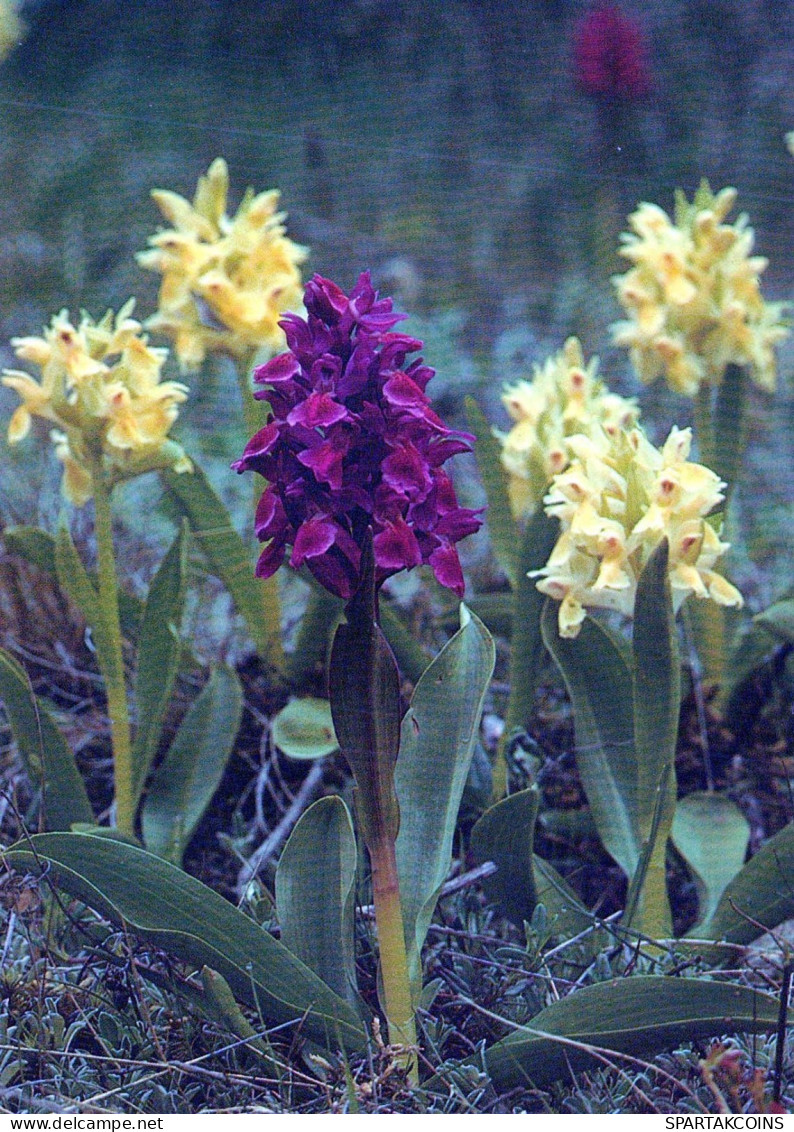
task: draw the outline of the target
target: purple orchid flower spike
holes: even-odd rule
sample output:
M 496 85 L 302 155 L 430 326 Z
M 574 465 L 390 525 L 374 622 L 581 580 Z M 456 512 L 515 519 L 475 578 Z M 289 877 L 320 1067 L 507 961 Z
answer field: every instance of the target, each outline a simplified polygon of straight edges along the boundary
M 290 313 L 282 321 L 289 349 L 255 371 L 254 381 L 263 388 L 254 395 L 270 404 L 269 422 L 249 442 L 241 458 L 232 465 L 239 472 L 255 470 L 269 482 L 256 510 L 256 536 L 266 544 L 257 564 L 258 576 L 269 577 L 278 569 L 291 545 L 290 565 L 297 568 L 304 564 L 325 588 L 347 601 L 357 591 L 361 575 L 361 552 L 368 529 L 372 529 L 376 584 L 402 570 L 429 563 L 438 581 L 462 598 L 464 582 L 455 543 L 480 528 L 479 512 L 459 506 L 451 480 L 441 466 L 455 454 L 471 450 L 474 437 L 448 429 L 431 408 L 425 389 L 434 372 L 419 358 L 407 360 L 422 348 L 422 341 L 392 329 L 405 315 L 392 311 L 392 299 L 378 297 L 367 272 L 362 274 L 348 296 L 332 282 L 316 274 L 305 287 L 306 319 Z

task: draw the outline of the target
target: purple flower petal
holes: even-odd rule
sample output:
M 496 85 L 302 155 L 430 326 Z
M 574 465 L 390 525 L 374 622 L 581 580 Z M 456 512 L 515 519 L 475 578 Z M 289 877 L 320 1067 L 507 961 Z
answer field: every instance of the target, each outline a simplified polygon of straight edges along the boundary
M 465 584 L 457 551 L 453 546 L 447 543 L 440 546 L 432 552 L 429 558 L 429 563 L 439 583 L 454 592 L 459 599 L 463 599 Z
M 334 543 L 336 538 L 336 525 L 330 518 L 318 516 L 302 524 L 296 533 L 293 543 L 293 549 L 290 564 L 296 569 L 300 567 L 307 558 L 314 558 L 326 553 Z
M 416 383 L 403 372 L 398 371 L 391 375 L 384 385 L 383 390 L 384 398 L 393 408 L 419 416 L 424 416 L 429 400 Z
M 270 538 L 281 536 L 287 530 L 287 520 L 281 500 L 274 487 L 269 487 L 262 495 L 257 506 L 255 516 L 255 532 L 259 541 L 265 541 Z
M 295 407 L 287 417 L 287 423 L 291 425 L 300 424 L 309 428 L 328 427 L 340 421 L 348 419 L 350 415 L 347 409 L 336 401 L 330 394 L 323 392 L 315 392 Z
M 382 334 L 382 344 L 380 354 L 382 370 L 387 371 L 391 369 L 401 370 L 407 354 L 423 349 L 423 341 L 398 332 L 391 332 Z
M 372 285 L 370 273 L 365 270 L 359 277 L 350 293 L 349 300 L 350 310 L 356 320 L 369 311 L 375 302 L 377 295 Z
M 435 370 L 423 363 L 422 359 L 417 359 L 403 372 L 424 391 L 426 386 L 430 379 L 435 376 Z
M 248 443 L 241 458 L 230 466 L 239 473 L 249 470 L 259 470 L 256 465 L 258 458 L 270 454 L 279 440 L 280 432 L 279 426 L 274 423 L 270 423 L 254 435 Z
M 392 329 L 404 316 L 392 309 L 391 299 L 379 297 L 365 271 L 347 295 L 332 282 L 316 274 L 305 288 L 306 318 L 290 314 L 281 319 L 289 350 L 256 370 L 257 397 L 269 403 L 270 423 L 254 436 L 234 468 L 260 472 L 271 484 L 260 499 L 255 522 L 258 539 L 267 543 L 256 570 L 265 577 L 277 570 L 290 545 L 292 566 L 306 565 L 324 586 L 345 599 L 355 593 L 359 580 L 362 536 L 369 526 L 373 528 L 378 584 L 394 572 L 429 561 L 439 581 L 461 595 L 464 583 L 454 544 L 480 526 L 479 513 L 458 505 L 452 482 L 441 467 L 451 456 L 470 449 L 472 437 L 448 429 L 431 407 L 424 390 L 434 371 L 419 358 L 409 357 L 423 348 L 420 340 Z
M 284 561 L 285 555 L 285 544 L 283 540 L 274 539 L 269 545 L 264 548 L 260 555 L 255 568 L 255 576 L 265 579 L 274 575 Z
M 426 498 L 432 486 L 432 481 L 426 461 L 413 444 L 407 441 L 394 451 L 382 462 L 383 481 L 392 488 L 403 493 L 411 500 L 420 501 Z
M 341 289 L 331 281 L 315 274 L 306 286 L 304 300 L 307 311 L 320 318 L 333 324 L 348 308 L 348 298 Z
M 450 432 L 445 435 L 435 437 L 428 447 L 428 462 L 434 467 L 439 466 L 453 456 L 459 454 L 472 451 L 475 438 L 466 432 Z
M 457 542 L 466 537 L 477 532 L 482 527 L 482 520 L 479 516 L 484 509 L 478 511 L 457 507 L 440 518 L 434 529 L 434 534 L 448 539 L 452 542 Z
M 254 370 L 253 380 L 257 384 L 277 384 L 288 381 L 292 381 L 300 369 L 297 358 L 289 351 L 276 356 Z
M 381 569 L 390 573 L 418 566 L 422 560 L 421 552 L 414 533 L 402 517 L 398 517 L 394 522 L 387 525 L 374 537 L 373 544 L 376 565 Z
M 333 435 L 325 441 L 315 447 L 299 453 L 297 458 L 305 467 L 311 470 L 318 481 L 326 484 L 335 491 L 341 489 L 343 480 L 343 463 L 344 457 L 349 447 L 349 440 L 344 437 L 339 438 Z

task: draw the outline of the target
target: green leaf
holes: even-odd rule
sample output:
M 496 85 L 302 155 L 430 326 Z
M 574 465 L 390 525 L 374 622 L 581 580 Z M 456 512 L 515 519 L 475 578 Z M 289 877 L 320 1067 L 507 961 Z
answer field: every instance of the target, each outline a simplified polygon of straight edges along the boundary
M 275 878 L 275 899 L 283 944 L 322 979 L 333 991 L 356 1008 L 356 985 L 354 943 L 354 908 L 357 849 L 350 815 L 344 801 L 335 795 L 320 799 L 308 808 L 297 823 L 280 857 Z
M 739 944 L 749 943 L 767 930 L 771 930 L 794 915 L 794 887 L 791 882 L 794 871 L 794 824 L 790 823 L 764 844 L 726 887 L 714 913 L 706 923 L 699 926 L 690 933 L 696 938 L 724 941 Z
M 583 1047 L 593 1046 L 647 1060 L 687 1042 L 695 1042 L 741 1032 L 764 1033 L 776 1029 L 779 1006 L 776 999 L 743 986 L 693 979 L 646 976 L 616 979 L 575 991 L 538 1014 L 528 1024 L 486 1050 L 485 1057 L 488 1072 L 498 1090 L 531 1085 L 543 1087 L 582 1069 L 597 1069 L 605 1060 L 596 1058 Z
M 520 532 L 512 513 L 506 482 L 507 476 L 501 462 L 501 445 L 493 433 L 491 426 L 474 399 L 468 396 L 465 403 L 469 428 L 476 438 L 475 455 L 486 495 L 488 505 L 487 520 L 491 541 L 497 560 L 514 590 L 520 579 L 520 568 L 517 551 L 520 540 Z
M 146 941 L 197 967 L 209 966 L 225 978 L 237 999 L 259 1010 L 267 1024 L 295 1023 L 302 1034 L 330 1048 L 360 1049 L 367 1039 L 362 1024 L 349 1005 L 328 989 L 319 978 L 284 947 L 220 895 L 166 861 L 146 851 L 113 840 L 73 833 L 40 834 L 5 851 L 4 860 L 13 868 L 51 876 L 61 888 Z
M 385 602 L 380 603 L 380 624 L 384 635 L 397 661 L 401 674 L 413 684 L 416 684 L 432 659 L 431 655 L 409 630 L 395 609 Z
M 670 936 L 672 927 L 666 888 L 665 866 L 666 848 L 675 809 L 676 789 L 674 768 L 680 706 L 680 666 L 677 635 L 668 574 L 669 547 L 664 538 L 650 556 L 638 581 L 634 615 L 633 655 L 634 746 L 636 755 L 638 830 L 648 861 L 638 908 L 638 922 L 642 931 L 656 938 Z
M 130 845 L 141 848 L 141 842 L 132 834 L 123 831 L 114 826 L 100 826 L 93 822 L 73 822 L 71 826 L 72 832 L 93 836 L 109 838 Z
M 754 618 L 754 622 L 780 641 L 790 644 L 794 643 L 794 599 L 789 598 L 775 603 Z
M 410 708 L 403 719 L 395 782 L 401 817 L 396 853 L 410 973 L 415 990 L 421 976 L 420 953 L 442 884 L 448 875 L 458 810 L 477 738 L 483 702 L 494 667 L 495 653 L 493 641 L 481 622 L 460 605 L 461 626 L 430 665 L 415 688 Z
M 301 760 L 314 760 L 332 753 L 339 747 L 334 730 L 329 701 L 313 697 L 292 699 L 284 708 L 273 717 L 271 725 L 271 738 L 276 747 L 290 758 Z
M 8 551 L 21 557 L 55 579 L 57 577 L 55 556 L 55 540 L 52 535 L 40 528 L 22 525 L 5 528 L 2 533 L 3 541 Z
M 530 920 L 537 904 L 543 903 L 549 914 L 552 934 L 569 938 L 588 927 L 593 921 L 573 893 L 547 862 L 542 862 L 533 852 L 535 826 L 541 795 L 535 786 L 507 797 L 490 808 L 472 828 L 471 849 L 476 860 L 481 863 L 490 859 L 497 867 L 497 872 L 482 882 L 487 898 L 500 907 L 501 912 L 520 928 Z
M 484 813 L 472 829 L 470 847 L 476 862 L 492 861 L 497 866 L 497 872 L 484 880 L 483 887 L 487 897 L 508 918 L 520 928 L 531 919 L 537 900 L 533 872 L 533 852 L 535 827 L 540 803 L 540 794 L 535 786 L 502 799 Z
M 220 781 L 234 745 L 242 714 L 242 689 L 234 669 L 219 665 L 213 671 L 208 682 L 188 710 L 166 756 L 154 775 L 144 802 L 142 817 L 143 838 L 148 849 L 178 864 Z
M 306 687 L 318 674 L 325 672 L 326 660 L 330 650 L 333 633 L 343 614 L 343 601 L 320 586 L 306 569 L 302 575 L 311 587 L 305 609 L 300 621 L 295 647 L 287 661 L 287 675 L 290 686 L 298 688 Z
M 111 637 L 102 612 L 97 588 L 91 580 L 73 543 L 65 517 L 61 517 L 55 541 L 55 558 L 58 583 L 79 609 L 91 630 L 100 670 L 107 681 L 121 681 L 125 676 L 118 671 L 117 651 L 113 646 Z
M 536 687 L 544 654 L 544 648 L 541 631 L 541 615 L 545 599 L 536 586 L 536 579 L 528 574 L 545 566 L 558 537 L 560 523 L 540 509 L 528 521 L 521 541 L 518 559 L 519 571 L 514 591 L 512 626 L 510 672 L 510 694 L 504 733 L 509 735 L 514 729 L 526 727 L 534 706 Z
M 639 806 L 633 736 L 633 700 L 631 671 L 624 654 L 601 624 L 589 617 L 584 620 L 578 638 L 566 639 L 558 636 L 558 604 L 549 600 L 544 607 L 541 623 L 543 640 L 562 674 L 573 706 L 577 749 L 576 754 L 577 767 L 602 844 L 630 878 L 634 874 L 640 859 Z
M 342 751 L 352 771 L 357 787 L 356 807 L 364 840 L 370 849 L 395 838 L 400 821 L 400 813 L 394 789 L 394 768 L 400 744 L 400 678 L 395 659 L 375 618 L 376 602 L 372 541 L 370 537 L 362 553 L 362 581 L 356 594 L 346 606 L 346 620 L 336 629 L 329 666 L 329 693 L 334 728 Z
M 477 616 L 491 633 L 500 635 L 509 639 L 512 633 L 515 598 L 512 592 L 489 593 L 475 594 L 466 602 L 471 612 Z M 455 627 L 457 622 L 457 610 L 443 618 L 443 626 L 447 629 Z
M 266 1060 L 268 1075 L 277 1074 L 278 1070 L 269 1046 L 256 1032 L 237 1004 L 229 984 L 220 973 L 204 965 L 200 972 L 203 994 L 199 1000 L 203 1009 L 211 1018 L 227 1028 L 235 1036 L 245 1040 L 247 1045 Z
M 295 649 L 288 662 L 288 676 L 291 684 L 299 688 L 316 675 L 317 668 L 323 666 L 331 647 L 333 632 L 344 615 L 344 601 L 327 592 L 305 568 L 300 574 L 312 588 L 304 615 L 301 621 Z M 379 604 L 379 624 L 396 659 L 402 675 L 415 684 L 433 657 L 408 629 L 399 614 L 381 597 Z
M 8 551 L 21 557 L 50 576 L 54 581 L 58 581 L 56 562 L 56 539 L 43 529 L 27 526 L 13 526 L 3 529 L 2 538 Z M 138 638 L 144 603 L 136 596 L 119 587 L 118 595 L 119 611 L 122 631 L 125 638 L 134 642 Z M 96 575 L 89 571 L 88 577 L 96 588 Z
M 693 872 L 699 896 L 699 922 L 707 921 L 713 916 L 724 890 L 742 868 L 750 838 L 750 827 L 745 817 L 731 799 L 721 794 L 697 792 L 680 799 L 676 806 L 671 833 L 673 842 Z
M 186 587 L 188 525 L 184 522 L 152 581 L 144 610 L 140 631 L 135 689 L 137 728 L 132 752 L 134 805 L 136 809 L 160 742 L 163 723 L 179 668 L 181 651 L 180 630 Z
M 43 810 L 47 827 L 54 830 L 68 830 L 73 822 L 94 822 L 94 816 L 80 772 L 71 749 L 42 702 L 34 694 L 27 674 L 11 655 L 0 648 L 0 698 L 29 777 L 43 791 Z
M 740 638 L 727 657 L 722 681 L 716 697 L 716 708 L 722 711 L 727 724 L 734 731 L 741 730 L 746 698 L 745 694 L 756 675 L 780 643 L 769 627 L 754 622 Z
M 194 463 L 193 474 L 179 474 L 167 469 L 161 472 L 164 484 L 181 515 L 187 519 L 196 542 L 204 554 L 210 571 L 223 581 L 260 655 L 267 656 L 270 649 L 269 628 L 265 625 L 261 583 L 255 576 L 252 558 L 239 534 L 233 527 L 228 511 L 199 467 Z
M 594 916 L 580 901 L 575 892 L 555 868 L 548 861 L 533 853 L 533 866 L 537 903 L 544 905 L 548 913 L 554 935 L 568 939 L 594 925 Z M 598 933 L 593 933 L 591 938 L 593 947 L 597 947 L 599 942 L 603 937 Z

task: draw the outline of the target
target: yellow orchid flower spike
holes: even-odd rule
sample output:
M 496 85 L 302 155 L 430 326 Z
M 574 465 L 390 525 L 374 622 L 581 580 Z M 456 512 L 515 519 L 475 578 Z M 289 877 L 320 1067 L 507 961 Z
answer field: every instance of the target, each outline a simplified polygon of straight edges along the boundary
M 670 541 L 669 576 L 676 612 L 689 594 L 727 606 L 740 606 L 743 600 L 738 590 L 713 569 L 727 547 L 706 517 L 724 498 L 725 485 L 709 468 L 688 461 L 692 431 L 673 429 L 661 450 L 656 449 L 638 427 L 601 433 L 600 438 L 577 436 L 570 441 L 573 458 L 570 468 L 555 477 L 544 502 L 547 513 L 559 517 L 562 531 L 545 567 L 536 572 L 538 590 L 560 602 L 558 621 L 561 637 L 576 637 L 588 608 L 607 608 L 632 617 L 639 575 L 652 552 L 664 536 Z
M 564 471 L 571 459 L 569 438 L 629 426 L 637 421 L 638 409 L 634 402 L 608 392 L 596 376 L 598 361 L 595 357 L 586 364 L 580 342 L 574 337 L 567 340 L 562 350 L 535 368 L 532 380 L 519 382 L 505 388 L 502 401 L 515 424 L 508 433 L 496 433 L 502 444 L 502 463 L 508 474 L 508 490 L 514 517 L 527 519 L 540 503 L 552 477 Z
M 177 471 L 190 471 L 191 465 L 182 448 L 167 436 L 189 391 L 181 382 L 160 381 L 160 372 L 169 351 L 150 347 L 139 323 L 131 317 L 134 303 L 131 299 L 116 316 L 110 311 L 97 323 L 84 313 L 76 328 L 65 310 L 54 317 L 42 336 L 11 339 L 18 358 L 40 369 L 40 382 L 22 370 L 4 370 L 1 383 L 16 391 L 22 400 L 10 419 L 8 441 L 16 444 L 29 433 L 33 417 L 41 417 L 56 426 L 50 431 L 56 455 L 64 465 L 63 494 L 76 505 L 83 505 L 93 494 L 93 472 L 100 466 L 111 484 L 156 467 L 170 467 Z
M 719 385 L 729 363 L 747 367 L 757 385 L 770 392 L 776 385 L 775 346 L 790 333 L 782 320 L 785 304 L 764 301 L 759 280 L 768 263 L 765 258 L 751 255 L 755 236 L 743 213 L 732 226 L 724 222 L 736 201 L 736 190 L 729 187 L 714 195 L 704 181 L 691 203 L 678 192 L 674 219 L 655 204 L 642 203 L 629 218 L 631 232 L 623 234 L 620 254 L 631 262 L 630 270 L 613 278 L 619 300 L 629 318 L 612 325 L 614 342 L 629 349 L 633 366 L 641 380 L 648 383 L 663 375 L 673 390 L 694 397 L 702 383 Z
M 162 274 L 158 310 L 146 326 L 170 338 L 183 370 L 198 369 L 208 352 L 225 352 L 240 361 L 264 346 L 275 353 L 284 347 L 284 335 L 277 323 L 286 310 L 301 309 L 302 288 L 299 268 L 307 256 L 307 251 L 285 235 L 285 214 L 276 210 L 280 194 L 274 190 L 257 194 L 248 189 L 234 217 L 227 215 L 229 175 L 225 160 L 217 158 L 199 180 L 192 204 L 172 190 L 154 190 L 152 196 L 170 227 L 149 238 L 149 249 L 136 255 L 140 266 Z

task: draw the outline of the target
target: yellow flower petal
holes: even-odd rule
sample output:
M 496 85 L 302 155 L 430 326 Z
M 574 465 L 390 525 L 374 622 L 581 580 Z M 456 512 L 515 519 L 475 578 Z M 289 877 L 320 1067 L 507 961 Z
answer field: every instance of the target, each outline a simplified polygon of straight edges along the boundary
M 546 511 L 559 517 L 562 531 L 543 569 L 532 572 L 539 590 L 566 606 L 560 610 L 560 634 L 576 636 L 585 608 L 606 608 L 632 616 L 638 578 L 653 551 L 665 537 L 669 544 L 669 575 L 676 611 L 689 593 L 728 605 L 742 601 L 738 591 L 712 569 L 727 547 L 706 517 L 722 496 L 724 485 L 710 469 L 689 461 L 691 431 L 674 429 L 659 451 L 637 427 L 604 433 L 600 443 L 581 435 L 569 439 L 575 460 L 565 472 L 555 477 L 544 501 Z
M 23 404 L 18 406 L 11 417 L 8 428 L 8 441 L 12 444 L 19 442 L 29 433 L 32 421 L 31 415 L 26 406 Z
M 765 389 L 775 388 L 775 364 L 768 332 L 787 335 L 780 304 L 765 303 L 760 293 L 760 277 L 767 264 L 764 258 L 751 255 L 754 235 L 742 216 L 731 226 L 723 222 L 736 201 L 736 190 L 728 187 L 715 196 L 704 182 L 691 204 L 678 194 L 675 223 L 659 206 L 644 203 L 628 218 L 632 231 L 623 235 L 620 252 L 632 265 L 626 273 L 613 279 L 619 300 L 629 318 L 612 326 L 614 342 L 629 349 L 632 363 L 642 381 L 650 382 L 663 373 L 673 390 L 692 397 L 704 380 L 719 384 L 728 363 L 748 366 L 754 380 Z

